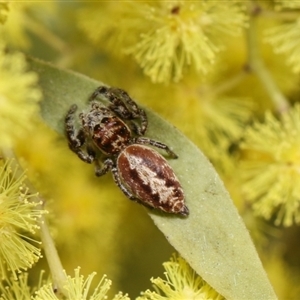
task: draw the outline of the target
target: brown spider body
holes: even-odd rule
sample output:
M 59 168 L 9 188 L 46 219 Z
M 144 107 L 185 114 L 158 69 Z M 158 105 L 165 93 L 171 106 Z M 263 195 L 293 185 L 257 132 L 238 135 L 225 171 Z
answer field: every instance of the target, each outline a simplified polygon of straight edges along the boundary
M 113 155 L 117 154 L 128 144 L 131 137 L 131 131 L 125 122 L 110 112 L 108 112 L 106 108 L 102 106 L 97 102 L 91 102 L 91 109 L 89 112 L 80 114 L 80 116 L 85 134 L 87 136 L 89 136 L 93 143 L 103 152 L 108 155 Z
M 100 177 L 111 170 L 115 182 L 127 197 L 146 206 L 159 209 L 165 212 L 187 216 L 189 212 L 184 202 L 184 194 L 180 183 L 166 159 L 148 145 L 165 150 L 172 158 L 177 158 L 176 154 L 165 144 L 142 136 L 147 128 L 147 117 L 144 111 L 130 98 L 126 92 L 120 89 L 101 86 L 92 94 L 89 109 L 79 115 L 82 127 L 76 131 L 74 116 L 77 108 L 76 104 L 71 106 L 65 119 L 66 132 L 70 149 L 77 154 L 79 158 L 88 163 L 94 162 L 96 167 L 95 174 Z M 109 106 L 105 106 L 94 99 L 100 95 L 112 102 Z
M 165 159 L 156 151 L 148 147 L 136 144 L 134 144 L 125 148 L 119 155 L 117 161 L 117 168 L 122 181 L 125 185 L 137 199 L 142 199 L 148 206 L 160 209 L 164 211 L 175 213 L 181 213 L 186 212 L 186 208 L 184 204 L 184 196 L 182 188 L 174 172 Z

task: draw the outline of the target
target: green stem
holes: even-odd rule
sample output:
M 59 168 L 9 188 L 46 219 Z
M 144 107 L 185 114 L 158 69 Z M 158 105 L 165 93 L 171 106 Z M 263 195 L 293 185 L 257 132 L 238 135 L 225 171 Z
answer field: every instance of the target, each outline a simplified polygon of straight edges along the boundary
M 53 48 L 61 53 L 65 53 L 69 50 L 68 49 L 67 45 L 64 40 L 59 37 L 49 30 L 44 26 L 40 23 L 36 22 L 33 18 L 29 17 L 23 16 L 23 21 L 25 25 L 29 30 L 35 34 L 42 40 L 47 44 Z
M 248 64 L 250 71 L 254 72 L 257 76 L 266 90 L 276 108 L 279 113 L 283 113 L 289 109 L 289 102 L 278 87 L 271 75 L 269 71 L 266 67 L 261 56 L 257 40 L 256 17 L 256 12 L 255 14 L 256 6 L 252 5 L 250 15 L 249 22 L 249 26 L 246 31 L 246 35 L 248 50 Z
M 66 281 L 66 276 L 63 270 L 63 266 L 62 265 L 57 251 L 54 242 L 50 233 L 48 225 L 46 219 L 44 215 L 42 215 L 42 216 L 39 223 L 42 243 L 43 244 L 44 250 L 48 263 L 52 275 L 53 285 L 53 289 L 56 291 L 62 292 L 63 294 L 64 288 L 64 284 Z
M 216 96 L 222 94 L 223 94 L 229 91 L 237 86 L 248 76 L 248 72 L 247 72 L 243 69 L 237 73 L 233 76 L 227 79 L 223 82 L 218 83 L 218 85 L 214 86 L 212 90 L 210 91 L 212 96 Z

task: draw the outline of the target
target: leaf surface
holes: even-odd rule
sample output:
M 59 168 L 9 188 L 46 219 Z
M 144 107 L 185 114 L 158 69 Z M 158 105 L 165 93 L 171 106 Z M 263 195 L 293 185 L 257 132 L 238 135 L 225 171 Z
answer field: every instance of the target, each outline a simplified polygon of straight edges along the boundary
M 146 108 L 149 121 L 149 127 L 146 136 L 163 142 L 170 146 L 179 157 L 177 160 L 168 160 L 173 168 L 183 186 L 190 215 L 186 218 L 165 214 L 155 210 L 149 210 L 149 215 L 171 244 L 199 275 L 216 290 L 227 299 L 246 300 L 258 300 L 277 299 L 272 287 L 269 282 L 247 230 L 220 178 L 211 164 L 205 157 L 199 149 L 174 127 Z M 41 115 L 46 123 L 60 134 L 64 134 L 64 117 L 70 106 L 75 103 L 81 108 L 85 106 L 88 98 L 95 89 L 102 83 L 77 73 L 59 69 L 49 64 L 36 60 L 30 59 L 29 63 L 32 70 L 39 74 L 40 84 L 45 97 L 41 105 Z

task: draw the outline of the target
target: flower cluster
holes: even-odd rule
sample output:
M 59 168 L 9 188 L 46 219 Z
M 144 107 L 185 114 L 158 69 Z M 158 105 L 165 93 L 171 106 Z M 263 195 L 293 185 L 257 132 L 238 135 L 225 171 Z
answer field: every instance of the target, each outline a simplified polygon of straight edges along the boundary
M 96 274 L 97 273 L 91 273 L 85 280 L 83 276 L 84 275 L 80 275 L 80 268 L 75 269 L 75 270 L 75 276 L 73 277 L 65 275 L 67 279 L 64 287 L 65 289 L 64 294 L 67 300 L 81 299 L 82 300 L 102 300 L 107 299 L 106 295 L 111 285 L 111 281 L 107 279 L 103 276 L 99 283 L 91 295 L 90 290 L 92 281 Z M 34 300 L 60 300 L 59 296 L 55 293 L 53 289 L 53 285 L 51 283 L 41 287 L 35 294 Z M 119 293 L 111 300 L 129 300 L 128 296 Z
M 9 280 L 1 281 L 0 282 L 0 299 L 3 300 L 30 300 L 31 298 L 31 290 L 28 284 L 28 273 L 25 272 L 18 276 L 18 280 L 15 279 L 17 278 L 10 278 Z
M 283 53 L 287 54 L 287 62 L 292 68 L 295 73 L 300 73 L 300 17 L 296 21 L 292 22 L 284 23 L 268 30 L 267 33 L 266 41 L 270 43 L 274 47 L 274 51 L 278 53 Z
M 236 34 L 240 32 L 245 22 L 245 17 L 240 7 L 233 1 L 224 3 L 211 1 L 186 2 L 182 1 L 156 1 L 154 2 L 138 2 L 123 4 L 122 11 L 116 6 L 108 5 L 100 7 L 108 12 L 99 17 L 99 7 L 90 6 L 80 13 L 79 20 L 81 28 L 86 31 L 93 41 L 102 45 L 108 45 L 110 49 L 120 49 L 124 53 L 132 55 L 137 62 L 153 82 L 168 82 L 172 80 L 177 81 L 181 79 L 185 69 L 190 68 L 206 74 L 211 68 L 216 59 L 217 54 L 221 49 L 214 37 L 221 34 Z M 121 23 L 116 26 L 114 21 L 116 17 Z M 105 17 L 115 15 L 115 18 L 106 19 Z
M 11 147 L 17 139 L 24 136 L 32 127 L 32 118 L 39 111 L 38 103 L 41 99 L 42 93 L 36 85 L 38 79 L 36 74 L 27 70 L 27 64 L 24 55 L 20 53 L 5 53 L 5 46 L 1 40 L 0 42 L 0 76 L 1 80 L 0 91 L 0 117 L 1 121 L 0 126 L 0 141 L 1 147 Z
M 281 224 L 288 226 L 300 222 L 300 214 L 299 212 L 300 200 L 300 107 L 298 104 L 289 112 L 282 116 L 281 121 L 270 113 L 266 114 L 264 123 L 256 123 L 247 129 L 245 136 L 245 140 L 241 146 L 244 152 L 244 156 L 242 160 L 243 190 L 245 196 L 247 200 L 253 202 L 253 208 L 257 215 L 263 216 L 264 218 L 269 219 L 275 215 L 277 225 Z
M 57 300 L 62 299 L 61 294 L 54 291 L 52 283 L 44 283 L 40 277 L 39 286 L 31 290 L 28 284 L 28 273 L 24 273 L 18 277 L 18 281 L 12 278 L 4 282 L 0 282 L 0 300 L 9 300 L 13 299 L 18 300 Z M 91 284 L 96 274 L 96 273 L 89 274 L 86 279 L 80 273 L 80 268 L 76 268 L 74 277 L 69 276 L 65 273 L 66 276 L 65 289 L 63 293 L 64 297 L 63 299 L 70 300 L 80 299 L 81 300 L 102 300 L 107 299 L 107 293 L 109 290 L 112 282 L 103 276 L 96 288 L 91 293 Z M 117 293 L 111 300 L 129 300 L 129 298 L 121 293 Z
M 165 274 L 166 279 L 156 278 L 157 279 L 152 278 L 151 281 L 154 285 L 157 292 L 153 292 L 149 290 L 143 293 L 141 297 L 138 298 L 138 300 L 164 300 L 171 299 L 175 300 L 188 299 L 203 300 L 201 299 L 214 300 L 220 300 L 225 299 L 219 294 L 211 287 L 199 276 L 195 272 L 188 264 L 183 258 L 177 256 L 173 256 L 170 261 L 163 264 L 166 271 Z
M 266 31 L 266 41 L 272 45 L 276 53 L 281 53 L 286 54 L 287 58 L 287 62 L 295 73 L 300 73 L 300 17 L 298 16 L 271 28 Z M 300 1 L 278 1 L 278 8 L 280 11 L 286 9 L 300 9 Z
M 38 195 L 30 194 L 28 190 L 23 183 L 25 176 L 24 174 L 19 176 L 17 168 L 12 167 L 12 161 L 8 161 L 0 167 L 0 277 L 5 279 L 7 267 L 12 272 L 15 278 L 17 272 L 28 269 L 41 257 L 40 249 L 32 243 L 38 244 L 37 241 L 30 238 L 29 233 L 34 233 L 38 229 L 37 220 L 45 212 L 39 208 L 40 204 L 32 200 Z

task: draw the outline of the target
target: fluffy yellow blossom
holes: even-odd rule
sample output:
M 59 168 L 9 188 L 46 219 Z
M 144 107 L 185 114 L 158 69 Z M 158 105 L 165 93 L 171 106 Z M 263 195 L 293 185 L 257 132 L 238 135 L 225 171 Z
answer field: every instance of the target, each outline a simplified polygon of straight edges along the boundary
M 80 267 L 75 270 L 75 277 L 67 276 L 67 280 L 65 286 L 65 290 L 66 300 L 73 300 L 77 299 L 84 300 L 98 300 L 107 299 L 106 295 L 111 285 L 111 280 L 106 279 L 104 275 L 96 288 L 90 296 L 90 289 L 91 283 L 96 273 L 90 274 L 84 281 L 84 277 L 80 274 Z M 34 300 L 57 300 L 61 299 L 53 290 L 52 284 L 47 284 L 40 288 L 36 293 Z M 127 296 L 120 293 L 113 298 L 113 300 L 130 300 Z
M 189 300 L 221 300 L 225 298 L 219 294 L 211 287 L 199 276 L 195 272 L 187 263 L 183 258 L 174 256 L 170 261 L 163 264 L 166 271 L 165 274 L 166 279 L 157 278 L 155 279 L 152 278 L 151 281 L 154 285 L 156 292 L 152 292 L 149 290 L 141 294 L 143 295 L 137 299 L 139 300 L 163 300 L 165 299 L 180 300 L 184 299 Z
M 287 62 L 292 68 L 293 72 L 298 73 L 300 72 L 300 17 L 296 21 L 292 22 L 284 23 L 280 25 L 273 27 L 267 31 L 266 41 L 270 43 L 274 47 L 274 51 L 278 53 L 285 53 L 287 56 Z
M 176 111 L 169 109 L 170 113 L 169 119 L 193 140 L 217 167 L 219 171 L 232 174 L 232 159 L 229 154 L 230 147 L 240 139 L 244 131 L 244 126 L 249 120 L 253 111 L 253 105 L 247 97 L 235 97 L 222 95 L 202 92 L 199 88 L 192 86 L 186 87 L 174 87 L 170 92 L 167 88 L 163 94 L 159 95 L 154 95 L 153 99 L 167 99 L 153 104 L 159 109 L 164 106 L 170 106 L 168 100 L 172 101 L 172 106 L 176 108 Z
M 287 62 L 295 73 L 299 73 L 300 71 L 300 17 L 293 19 L 273 27 L 269 29 L 266 33 L 266 41 L 272 45 L 276 53 L 283 53 L 287 55 Z M 275 2 L 277 3 L 276 7 L 279 11 L 284 10 L 292 11 L 292 9 L 300 9 L 300 1 L 292 1 L 280 0 Z
M 243 176 L 243 184 L 242 189 L 247 200 L 253 203 L 253 208 L 256 214 L 267 219 L 275 216 L 275 224 L 287 226 L 300 222 L 300 212 L 299 208 L 300 204 L 300 106 L 297 105 L 279 120 L 270 113 L 267 112 L 264 123 L 256 123 L 247 129 L 242 147 L 244 153 L 244 157 L 241 164 Z
M 108 47 L 132 55 L 143 70 L 145 74 L 149 76 L 153 82 L 168 82 L 172 80 L 177 81 L 182 78 L 184 70 L 190 68 L 206 74 L 211 68 L 216 59 L 217 54 L 223 46 L 218 43 L 223 35 L 234 34 L 240 31 L 245 21 L 244 15 L 234 1 L 217 2 L 213 1 L 147 1 L 145 2 L 132 2 L 115 5 L 110 4 L 97 7 L 93 6 L 82 11 L 79 18 L 80 25 L 87 33 L 91 39 L 103 47 Z
M 8 8 L 8 13 L 6 13 L 6 21 L 4 25 L 0 29 L 0 38 L 5 41 L 10 45 L 16 47 L 27 48 L 31 45 L 27 35 L 25 28 L 24 23 L 26 12 L 26 7 L 29 5 L 24 2 L 10 1 Z
M 24 273 L 19 276 L 17 281 L 14 277 L 9 280 L 5 281 L 0 281 L 0 299 L 3 300 L 30 300 L 31 298 L 31 293 L 30 289 L 28 285 L 28 273 Z
M 34 233 L 38 227 L 36 221 L 44 212 L 36 207 L 40 204 L 29 200 L 37 195 L 30 195 L 27 188 L 22 184 L 25 178 L 24 174 L 20 176 L 17 175 L 17 169 L 11 167 L 12 161 L 8 161 L 0 167 L 0 277 L 5 278 L 7 269 L 12 271 L 14 276 L 18 271 L 25 270 L 33 265 L 40 257 L 40 249 L 36 247 L 33 243 L 37 244 L 38 242 L 29 237 L 28 235 Z
M 32 121 L 31 123 L 32 118 L 38 111 L 38 102 L 41 98 L 41 91 L 36 86 L 37 80 L 37 76 L 35 73 L 27 71 L 27 66 L 24 55 L 20 53 L 5 53 L 5 48 L 2 42 L 0 40 L 0 76 L 1 80 L 0 91 L 0 143 L 1 147 L 9 147 L 13 145 L 15 139 L 24 136 L 31 127 Z

